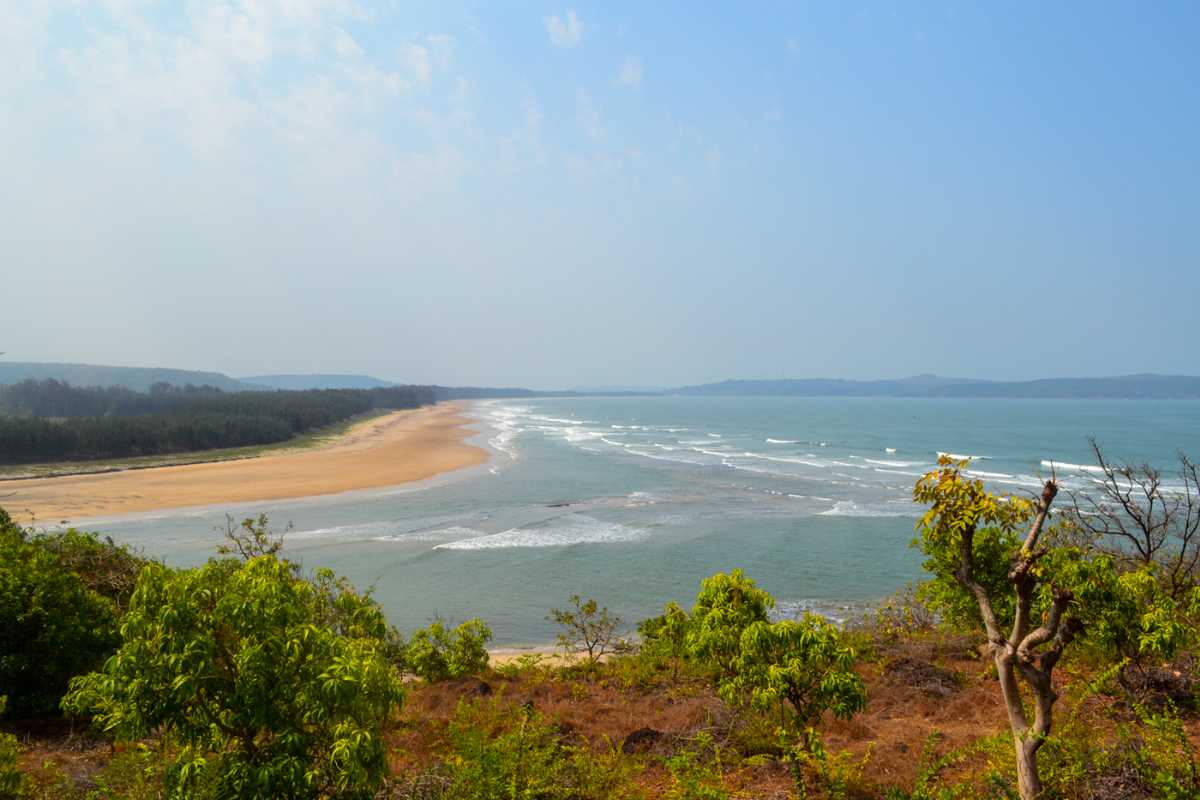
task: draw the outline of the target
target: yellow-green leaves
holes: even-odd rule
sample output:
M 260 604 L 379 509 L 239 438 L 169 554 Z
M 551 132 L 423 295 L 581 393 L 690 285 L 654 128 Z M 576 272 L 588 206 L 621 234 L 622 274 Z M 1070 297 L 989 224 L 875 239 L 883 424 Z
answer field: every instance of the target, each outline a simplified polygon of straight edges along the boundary
M 63 706 L 72 712 L 93 714 L 98 724 L 122 738 L 136 738 L 161 729 L 182 746 L 172 789 L 176 796 L 187 797 L 198 784 L 217 784 L 222 795 L 252 798 L 285 797 L 369 796 L 384 774 L 385 760 L 378 729 L 403 698 L 400 677 L 388 659 L 389 630 L 378 606 L 332 575 L 318 575 L 314 583 L 299 577 L 295 568 L 269 554 L 244 561 L 216 560 L 194 570 L 175 571 L 155 564 L 144 569 L 122 624 L 122 646 L 101 671 L 76 679 Z

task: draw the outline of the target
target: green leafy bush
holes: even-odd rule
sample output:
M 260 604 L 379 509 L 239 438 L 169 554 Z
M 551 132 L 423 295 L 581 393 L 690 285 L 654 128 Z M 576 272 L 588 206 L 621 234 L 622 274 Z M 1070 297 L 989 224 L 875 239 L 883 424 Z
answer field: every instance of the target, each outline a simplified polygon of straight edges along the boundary
M 56 711 L 70 678 L 97 667 L 119 644 L 117 599 L 121 594 L 114 586 L 110 598 L 92 588 L 73 568 L 92 556 L 122 552 L 89 536 L 73 532 L 63 535 L 31 535 L 17 526 L 4 514 L 0 522 L 0 684 L 9 694 L 10 710 L 22 716 Z M 88 573 L 89 578 L 98 578 L 100 571 Z M 97 579 L 102 589 L 108 579 Z
M 510 705 L 498 700 L 460 704 L 448 730 L 454 753 L 447 761 L 451 769 L 451 787 L 446 796 L 460 800 L 492 800 L 499 797 L 508 800 L 545 800 L 568 797 L 567 776 L 568 758 L 553 729 L 540 715 L 527 707 Z
M 440 620 L 436 620 L 426 628 L 416 631 L 412 636 L 404 652 L 404 662 L 406 670 L 430 682 L 434 682 L 462 677 L 480 672 L 488 666 L 489 656 L 486 646 L 493 636 L 490 628 L 476 617 L 450 629 Z
M 385 752 L 379 729 L 403 698 L 401 681 L 386 657 L 389 633 L 383 614 L 375 603 L 350 591 L 324 570 L 312 581 L 300 579 L 292 565 L 267 555 L 241 562 L 233 559 L 213 560 L 199 569 L 176 571 L 154 563 L 143 570 L 121 626 L 122 644 L 103 670 L 75 679 L 63 706 L 70 712 L 93 715 L 95 725 L 123 740 L 136 740 L 156 731 L 167 734 L 180 748 L 166 775 L 167 788 L 174 797 L 198 797 L 211 790 L 218 797 L 261 798 L 370 797 L 385 773 Z M 327 624 L 338 619 L 338 630 Z
M 723 675 L 732 674 L 740 653 L 742 632 L 755 622 L 767 622 L 768 610 L 774 607 L 774 599 L 765 591 L 760 589 L 737 568 L 727 574 L 718 573 L 702 581 L 686 635 L 689 649 L 693 655 L 710 663 Z
M 16 737 L 6 733 L 0 733 L 0 800 L 15 800 L 21 797 L 26 783 L 24 777 L 17 767 L 17 758 L 20 751 Z M 0 717 L 4 712 L 7 700 L 6 696 L 0 696 Z
M 700 734 L 694 743 L 694 747 L 682 750 L 667 760 L 666 765 L 673 781 L 666 795 L 667 800 L 728 800 L 729 794 L 722 786 L 722 773 L 720 763 L 720 750 L 714 747 L 710 735 Z M 713 749 L 713 759 L 705 758 L 705 750 Z

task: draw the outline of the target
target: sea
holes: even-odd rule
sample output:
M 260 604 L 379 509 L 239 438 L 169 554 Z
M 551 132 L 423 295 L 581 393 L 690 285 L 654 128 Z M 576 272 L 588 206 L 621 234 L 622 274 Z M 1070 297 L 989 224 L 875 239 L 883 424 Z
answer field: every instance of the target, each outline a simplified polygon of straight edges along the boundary
M 394 624 L 407 631 L 439 618 L 453 623 L 478 616 L 491 625 L 497 646 L 537 646 L 553 642 L 556 629 L 546 616 L 576 594 L 597 599 L 632 627 L 672 600 L 689 607 L 704 576 L 739 567 L 775 597 L 782 616 L 812 611 L 838 622 L 856 619 L 879 600 L 922 578 L 921 557 L 910 545 L 921 508 L 910 500 L 915 480 L 934 467 L 940 452 L 971 459 L 970 471 L 1000 493 L 1033 493 L 1052 470 L 1068 488 L 1086 492 L 1096 478 L 1088 437 L 1095 437 L 1113 458 L 1157 464 L 1170 475 L 1180 450 L 1200 458 L 1200 401 L 726 397 L 659 397 L 559 398 L 481 401 L 470 406 L 476 442 L 493 454 L 486 464 L 393 489 L 287 501 L 164 512 L 91 521 L 92 527 L 174 565 L 195 565 L 214 555 L 225 519 L 267 513 L 274 529 L 285 533 L 286 552 L 307 568 L 330 567 L 375 596 Z

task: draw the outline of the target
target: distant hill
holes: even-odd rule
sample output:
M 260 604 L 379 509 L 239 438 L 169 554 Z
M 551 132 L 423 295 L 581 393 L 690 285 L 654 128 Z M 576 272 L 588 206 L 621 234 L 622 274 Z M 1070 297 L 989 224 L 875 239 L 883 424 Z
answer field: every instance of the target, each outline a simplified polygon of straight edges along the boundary
M 243 382 L 283 390 L 334 389 L 359 389 L 380 388 L 396 385 L 389 381 L 365 375 L 337 374 L 279 374 L 243 377 L 239 379 Z
M 1200 399 L 1200 377 L 1141 374 L 1137 375 L 1097 378 L 1058 378 L 1013 382 L 990 381 L 922 375 L 904 379 L 864 381 L 833 379 L 737 380 L 678 388 L 675 394 L 702 396 L 772 395 L 785 396 L 858 396 L 996 398 L 1039 398 L 1048 399 L 1091 398 L 1130 399 Z
M 1150 374 L 1135 375 L 1097 378 L 1057 378 L 1018 382 L 983 382 L 966 385 L 949 385 L 940 393 L 944 396 L 961 397 L 1065 398 L 1184 399 L 1200 398 L 1200 376 L 1170 376 Z
M 18 383 L 26 379 L 42 380 L 52 378 L 80 387 L 99 386 L 119 386 L 138 391 L 147 391 L 153 384 L 163 382 L 178 386 L 193 385 L 210 385 L 225 391 L 243 391 L 258 388 L 221 373 L 183 370 L 167 368 L 149 368 L 78 364 L 27 362 L 12 362 L 0 360 L 0 384 Z

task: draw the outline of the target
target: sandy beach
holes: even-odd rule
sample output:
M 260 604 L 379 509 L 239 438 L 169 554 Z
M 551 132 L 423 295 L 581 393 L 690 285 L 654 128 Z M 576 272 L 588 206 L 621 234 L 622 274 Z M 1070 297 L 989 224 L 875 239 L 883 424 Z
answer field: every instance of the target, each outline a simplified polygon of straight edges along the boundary
M 32 515 L 39 524 L 73 523 L 87 518 L 186 507 L 288 499 L 394 486 L 487 461 L 488 452 L 465 442 L 473 434 L 461 403 L 443 403 L 425 408 L 394 412 L 359 423 L 335 440 L 312 449 L 280 452 L 249 459 L 94 474 L 0 482 L 0 502 L 16 519 L 29 520 Z

